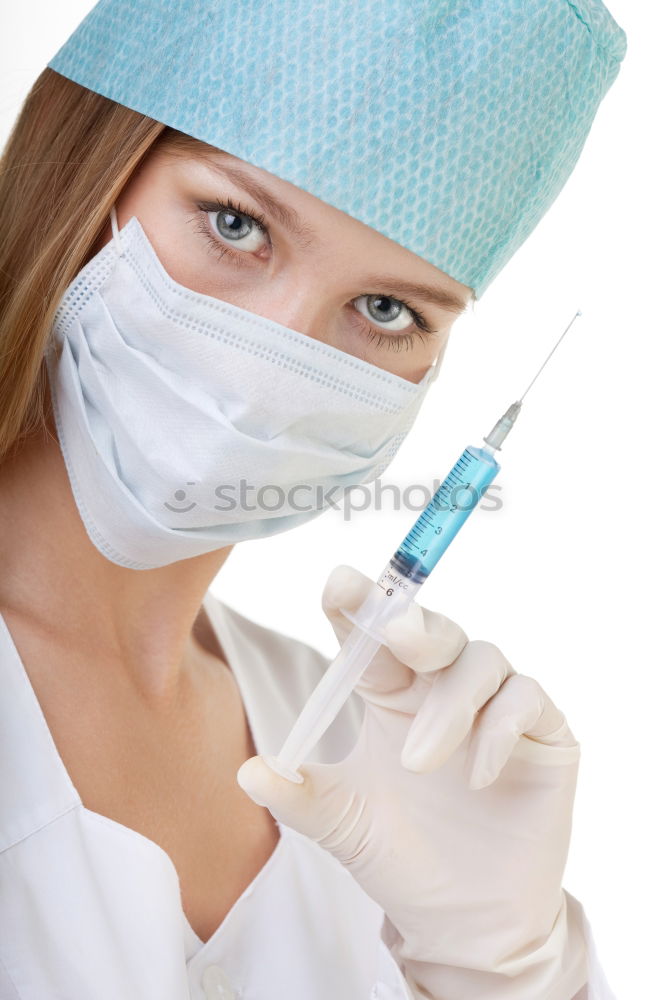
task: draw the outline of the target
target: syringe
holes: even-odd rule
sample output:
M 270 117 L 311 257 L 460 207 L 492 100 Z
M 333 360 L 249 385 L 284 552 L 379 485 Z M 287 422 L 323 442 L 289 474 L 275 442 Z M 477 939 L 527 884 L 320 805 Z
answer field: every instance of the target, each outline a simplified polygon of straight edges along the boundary
M 343 612 L 355 626 L 308 699 L 277 757 L 267 757 L 267 762 L 281 775 L 297 782 L 303 781 L 297 770 L 332 722 L 384 641 L 382 631 L 387 622 L 405 609 L 427 578 L 501 469 L 494 457 L 514 425 L 528 391 L 581 311 L 578 310 L 556 343 L 519 400 L 511 404 L 486 437 L 482 447 L 467 447 L 392 556 L 369 595 L 355 613 Z

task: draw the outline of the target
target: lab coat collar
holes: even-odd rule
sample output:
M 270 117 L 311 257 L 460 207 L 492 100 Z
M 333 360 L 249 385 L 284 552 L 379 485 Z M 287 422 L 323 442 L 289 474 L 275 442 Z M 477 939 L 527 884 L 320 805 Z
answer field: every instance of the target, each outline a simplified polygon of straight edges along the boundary
M 81 801 L 54 743 L 42 711 L 4 618 L 0 612 L 0 765 L 0 852 L 20 841 L 67 811 L 80 805 Z

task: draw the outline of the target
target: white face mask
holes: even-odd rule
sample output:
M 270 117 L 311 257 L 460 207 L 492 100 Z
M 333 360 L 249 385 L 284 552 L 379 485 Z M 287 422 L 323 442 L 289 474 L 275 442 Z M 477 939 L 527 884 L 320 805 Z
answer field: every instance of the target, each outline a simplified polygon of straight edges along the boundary
M 371 481 L 385 470 L 408 431 L 439 366 L 434 366 L 417 385 L 305 335 L 223 301 L 180 285 L 167 274 L 136 216 L 120 232 L 112 210 L 113 239 L 77 275 L 58 306 L 47 364 L 58 436 L 76 503 L 90 538 L 102 554 L 119 565 L 135 569 L 155 568 L 248 539 L 267 536 L 306 522 L 326 508 L 345 486 Z

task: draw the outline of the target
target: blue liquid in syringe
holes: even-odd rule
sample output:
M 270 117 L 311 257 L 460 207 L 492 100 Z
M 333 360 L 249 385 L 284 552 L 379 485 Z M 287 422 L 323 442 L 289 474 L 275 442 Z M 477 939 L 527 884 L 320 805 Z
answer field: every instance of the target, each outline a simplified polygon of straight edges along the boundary
M 471 446 L 466 448 L 392 557 L 390 564 L 397 572 L 411 580 L 418 586 L 423 583 L 473 510 L 501 468 L 488 450 Z

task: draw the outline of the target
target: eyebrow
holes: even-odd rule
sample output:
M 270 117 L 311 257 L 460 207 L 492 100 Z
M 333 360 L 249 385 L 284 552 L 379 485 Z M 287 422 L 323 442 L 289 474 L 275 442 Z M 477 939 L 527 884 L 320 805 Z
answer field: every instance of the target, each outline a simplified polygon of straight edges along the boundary
M 306 246 L 318 242 L 314 232 L 304 224 L 296 212 L 290 208 L 277 201 L 270 192 L 242 170 L 231 166 L 224 166 L 205 156 L 206 163 L 214 170 L 227 177 L 252 196 L 263 209 L 273 215 L 288 231 L 301 240 Z
M 415 284 L 401 280 L 380 275 L 371 275 L 365 280 L 370 284 L 390 286 L 392 293 L 406 297 L 412 297 L 435 304 L 446 310 L 458 313 L 464 312 L 468 305 L 467 301 L 455 293 L 442 287 L 424 284 Z
M 313 230 L 306 226 L 294 210 L 276 200 L 270 192 L 241 169 L 231 166 L 225 166 L 206 156 L 204 161 L 216 172 L 228 178 L 252 196 L 259 205 L 276 219 L 306 246 L 319 242 Z M 464 312 L 468 304 L 467 300 L 453 291 L 441 286 L 410 282 L 375 273 L 364 280 L 370 285 L 390 287 L 393 293 L 407 297 L 412 297 L 435 304 L 446 310 L 458 313 Z

